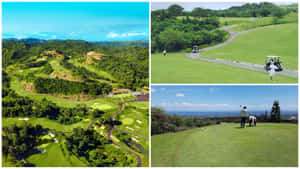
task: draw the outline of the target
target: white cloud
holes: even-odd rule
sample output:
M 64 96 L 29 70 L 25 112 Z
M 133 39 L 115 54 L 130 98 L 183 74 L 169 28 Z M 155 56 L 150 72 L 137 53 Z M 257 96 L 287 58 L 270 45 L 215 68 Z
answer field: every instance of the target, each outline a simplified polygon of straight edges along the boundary
M 113 32 L 110 32 L 107 36 L 107 37 L 112 38 L 118 38 L 116 37 L 121 38 L 127 37 L 138 36 L 144 36 L 147 34 L 145 32 L 139 33 L 123 33 L 121 34 Z
M 107 37 L 112 38 L 118 37 L 119 35 L 119 34 L 112 32 L 110 32 L 107 36 Z
M 177 92 L 176 97 L 184 97 L 184 94 L 182 93 L 178 93 Z
M 52 39 L 56 39 L 57 36 L 56 35 L 52 35 L 51 37 Z
M 158 91 L 154 88 L 151 88 L 151 92 L 154 93 Z
M 128 33 L 127 36 L 145 36 L 147 34 L 144 32 L 142 33 Z

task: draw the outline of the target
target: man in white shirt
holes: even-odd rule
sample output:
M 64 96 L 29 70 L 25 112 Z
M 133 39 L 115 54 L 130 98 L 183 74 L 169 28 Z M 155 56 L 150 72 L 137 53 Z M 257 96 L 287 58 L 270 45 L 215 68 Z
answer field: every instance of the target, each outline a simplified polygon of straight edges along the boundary
M 241 128 L 245 128 L 245 125 L 247 117 L 248 117 L 247 108 L 246 106 L 243 106 L 240 112 L 241 116 Z
M 274 65 L 273 61 L 271 61 L 270 66 L 269 77 L 270 75 L 270 80 L 273 81 L 273 76 L 275 76 L 275 69 L 278 68 Z

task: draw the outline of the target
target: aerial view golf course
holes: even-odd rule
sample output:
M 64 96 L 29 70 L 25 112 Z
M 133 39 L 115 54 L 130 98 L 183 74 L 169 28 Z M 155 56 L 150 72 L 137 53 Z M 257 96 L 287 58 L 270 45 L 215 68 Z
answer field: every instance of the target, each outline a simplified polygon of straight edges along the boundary
M 199 15 L 196 5 L 193 11 L 184 11 L 185 16 L 180 16 L 182 13 L 180 6 L 173 5 L 166 9 L 156 10 L 152 11 L 152 47 L 151 70 L 153 83 L 297 83 L 298 79 L 298 13 L 293 11 L 287 11 L 284 6 L 279 6 L 269 3 L 261 3 L 259 4 L 249 4 L 225 10 L 207 10 L 208 15 L 216 17 L 205 17 L 205 9 L 199 8 Z M 264 67 L 268 56 L 279 56 L 283 71 L 276 71 L 275 80 L 270 80 L 268 71 Z M 263 11 L 259 17 L 256 13 L 255 17 L 246 12 L 247 10 L 251 11 L 251 5 L 263 10 L 269 7 L 271 12 L 266 15 Z M 233 17 L 226 13 L 230 11 L 240 13 L 241 17 Z M 294 4 L 293 8 L 297 11 L 298 7 Z M 163 56 L 163 51 L 167 52 Z M 273 8 L 277 10 L 272 12 Z M 223 15 L 229 16 L 221 17 Z
M 298 125 L 294 124 L 259 123 L 256 127 L 241 129 L 238 123 L 222 123 L 221 125 L 217 125 L 193 129 L 180 132 L 157 135 L 152 136 L 152 151 L 151 156 L 152 162 L 152 166 L 159 166 L 196 167 L 252 167 L 281 167 L 285 166 L 294 167 L 298 167 Z
M 60 28 L 67 29 L 63 24 L 71 11 L 73 17 L 79 15 L 84 18 L 84 22 L 95 22 L 94 19 L 100 20 L 111 16 L 101 14 L 106 9 L 110 11 L 118 11 L 114 3 L 95 2 L 92 6 L 88 3 L 60 3 L 51 2 L 47 3 L 5 3 L 3 13 L 7 22 L 3 22 L 3 28 L 9 27 L 19 29 L 9 23 L 17 23 L 13 18 L 21 18 L 26 12 L 25 22 L 36 26 L 20 39 L 11 34 L 7 37 L 2 39 L 2 167 L 145 167 L 149 166 L 149 50 L 147 36 L 137 40 L 133 39 L 122 39 L 114 38 L 114 42 L 106 42 L 104 34 L 110 32 L 90 32 L 85 30 L 85 37 L 78 33 L 74 39 L 74 34 L 82 23 L 80 19 L 76 20 L 76 26 L 72 27 L 72 32 L 63 34 L 55 32 Z M 123 3 L 125 9 L 136 8 L 142 9 L 126 16 L 126 21 L 130 21 L 138 12 L 143 13 L 148 10 L 148 3 Z M 140 19 L 146 22 L 141 24 L 141 29 L 148 29 L 148 15 L 143 15 Z M 44 27 L 43 21 L 53 17 L 57 18 Z M 114 13 L 114 18 L 119 18 L 129 11 L 123 9 L 122 14 Z M 48 11 L 36 18 L 36 9 Z M 100 11 L 98 17 L 94 18 L 86 17 L 95 14 L 95 11 Z M 58 9 L 64 9 L 60 16 L 56 16 Z M 18 22 L 20 27 L 26 28 L 33 25 L 24 25 Z M 39 31 L 45 31 L 46 27 L 48 31 L 40 36 Z M 54 26 L 60 22 L 60 27 Z M 93 37 L 87 38 L 91 33 Z M 47 33 L 53 36 L 47 37 Z

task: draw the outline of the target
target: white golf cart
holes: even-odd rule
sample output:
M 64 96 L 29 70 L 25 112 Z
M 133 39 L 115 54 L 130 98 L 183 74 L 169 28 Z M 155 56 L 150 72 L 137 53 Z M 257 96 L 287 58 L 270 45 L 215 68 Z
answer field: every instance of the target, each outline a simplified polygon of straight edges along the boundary
M 282 71 L 283 69 L 283 68 L 280 63 L 281 63 L 280 60 L 280 56 L 266 56 L 265 65 L 264 67 L 266 71 L 269 71 L 270 69 L 271 62 L 273 62 L 273 63 L 276 67 L 275 71 Z
M 199 53 L 199 50 L 197 45 L 194 45 L 192 49 L 192 53 Z

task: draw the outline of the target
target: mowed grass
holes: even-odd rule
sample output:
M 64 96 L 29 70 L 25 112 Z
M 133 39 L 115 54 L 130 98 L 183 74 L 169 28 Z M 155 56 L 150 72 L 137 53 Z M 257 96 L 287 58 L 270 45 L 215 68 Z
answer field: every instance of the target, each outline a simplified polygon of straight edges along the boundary
M 232 28 L 233 31 L 241 31 L 250 29 L 263 26 L 272 25 L 274 24 L 274 17 L 262 17 L 264 18 L 260 18 L 252 22 L 249 22 L 241 23 L 238 25 Z M 292 12 L 282 17 L 277 19 L 277 23 L 283 24 L 284 23 L 298 23 L 298 13 L 294 12 Z
M 2 120 L 2 127 L 11 126 L 9 125 L 24 123 L 24 122 L 29 123 L 35 126 L 36 125 L 40 125 L 45 128 L 54 129 L 54 130 L 66 132 L 71 131 L 75 128 L 79 127 L 83 128 L 87 128 L 91 121 L 92 120 L 88 119 L 72 124 L 68 125 L 64 125 L 52 120 L 50 120 L 46 118 L 34 118 L 28 117 L 28 120 L 19 120 L 19 118 L 23 119 L 25 117 L 17 117 L 11 118 L 3 117 Z
M 252 21 L 250 20 L 254 17 L 217 17 L 219 20 L 221 26 L 227 26 L 235 24 L 248 23 L 246 22 Z M 194 20 L 192 19 L 203 20 L 207 18 L 203 17 L 197 17 L 189 16 L 189 20 L 190 19 Z M 178 16 L 177 19 L 182 20 L 182 19 L 186 19 L 186 16 Z
M 51 143 L 45 148 L 46 152 L 37 154 L 35 154 L 26 159 L 28 162 L 33 164 L 37 167 L 86 167 L 86 165 L 73 155 L 71 157 L 67 158 L 66 157 L 63 153 L 58 143 Z
M 134 102 L 130 103 L 127 103 L 123 106 L 125 106 L 124 110 L 117 115 L 117 119 L 118 119 L 123 123 L 120 125 L 114 127 L 133 133 L 135 133 L 146 138 L 149 138 L 149 102 Z
M 242 23 L 238 25 L 233 27 L 232 29 L 231 27 L 232 30 L 237 32 L 250 29 L 262 26 L 272 25 L 274 20 L 274 18 L 272 17 L 262 17 L 264 18 L 260 18 L 252 22 Z
M 252 21 L 250 20 L 254 18 L 251 17 L 219 17 L 219 20 L 221 24 L 221 26 L 227 26 L 236 24 L 247 23 Z
M 96 68 L 92 65 L 82 63 L 76 61 L 71 63 L 74 63 L 75 66 L 80 66 L 85 68 L 89 71 L 93 72 L 102 77 L 108 78 L 109 79 L 113 81 L 116 81 L 116 79 L 110 74 L 104 71 L 102 71 Z
M 119 108 L 119 105 L 107 99 L 103 98 L 95 99 L 88 101 L 74 101 L 60 98 L 56 97 L 46 94 L 41 94 L 33 93 L 25 91 L 19 83 L 16 77 L 12 77 L 10 87 L 18 94 L 22 96 L 26 96 L 32 99 L 33 100 L 40 102 L 41 101 L 45 98 L 50 101 L 56 103 L 58 106 L 63 107 L 76 107 L 77 105 L 84 104 L 88 107 L 91 107 L 96 108 L 102 110 L 106 112 L 112 113 L 116 112 Z
M 281 60 L 282 64 L 285 69 L 298 70 L 298 24 L 293 23 L 291 24 L 286 24 L 278 25 L 270 27 L 263 28 L 238 35 L 232 42 L 224 46 L 215 49 L 209 50 L 200 54 L 202 56 L 210 58 L 219 58 L 227 60 L 231 60 L 236 61 L 253 63 L 263 65 L 265 62 L 265 57 L 269 55 L 281 56 Z
M 187 53 L 179 52 L 177 53 L 168 53 L 165 57 L 160 53 L 152 54 L 151 59 L 151 71 L 151 75 L 152 83 L 275 83 L 270 81 L 269 80 L 269 74 L 266 72 L 261 72 L 229 66 L 221 64 L 213 63 L 208 62 L 197 59 L 191 59 L 186 56 Z M 275 76 L 276 83 L 297 83 L 297 78 L 290 77 L 278 75 Z M 253 50 L 247 49 L 251 51 Z
M 263 167 L 270 166 L 277 167 L 281 166 L 288 167 L 298 167 L 298 125 L 294 124 L 280 123 L 258 123 L 256 127 L 241 129 L 238 123 L 224 123 L 220 125 L 193 129 L 181 132 L 158 135 L 152 136 L 152 154 L 151 152 L 152 166 L 160 166 L 164 167 L 168 166 L 203 167 L 254 167 L 258 166 Z
M 117 94 L 110 96 L 112 97 L 107 96 L 107 97 L 116 101 L 121 102 L 130 101 L 136 99 L 136 97 L 129 93 L 126 93 L 122 94 Z

